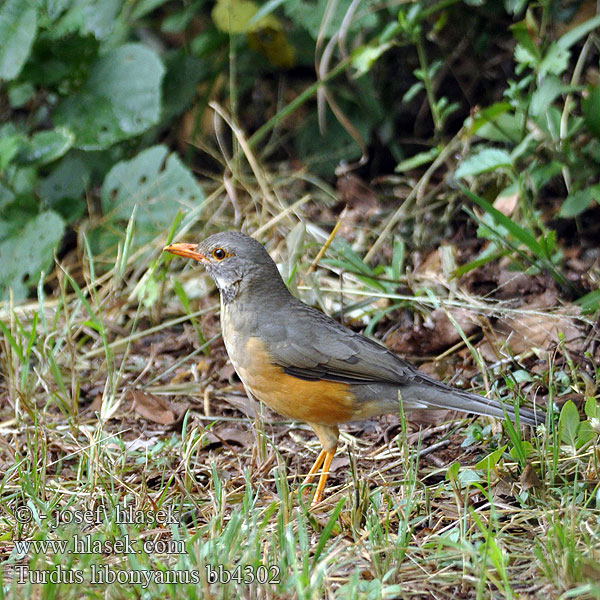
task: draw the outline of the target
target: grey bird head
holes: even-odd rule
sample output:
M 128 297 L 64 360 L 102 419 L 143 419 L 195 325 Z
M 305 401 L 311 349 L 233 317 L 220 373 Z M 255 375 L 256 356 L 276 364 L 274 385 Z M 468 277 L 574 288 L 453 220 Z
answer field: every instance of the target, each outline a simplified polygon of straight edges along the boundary
M 165 251 L 180 256 L 196 260 L 203 264 L 209 274 L 215 282 L 225 302 L 231 302 L 244 290 L 268 289 L 270 299 L 275 295 L 288 292 L 276 266 L 265 249 L 259 242 L 247 235 L 240 232 L 232 231 L 218 233 L 210 236 L 198 244 L 177 243 L 166 247 Z

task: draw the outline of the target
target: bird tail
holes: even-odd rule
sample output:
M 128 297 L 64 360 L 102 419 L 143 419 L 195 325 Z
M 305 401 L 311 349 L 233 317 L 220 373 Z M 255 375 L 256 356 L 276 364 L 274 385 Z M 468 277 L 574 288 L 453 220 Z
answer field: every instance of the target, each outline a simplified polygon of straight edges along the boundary
M 432 407 L 454 410 L 502 419 L 506 416 L 516 423 L 515 407 L 511 404 L 457 389 L 438 382 L 433 387 L 429 381 L 415 395 L 416 400 L 418 396 L 421 401 Z M 545 414 L 541 411 L 518 407 L 519 424 L 533 426 L 545 422 Z

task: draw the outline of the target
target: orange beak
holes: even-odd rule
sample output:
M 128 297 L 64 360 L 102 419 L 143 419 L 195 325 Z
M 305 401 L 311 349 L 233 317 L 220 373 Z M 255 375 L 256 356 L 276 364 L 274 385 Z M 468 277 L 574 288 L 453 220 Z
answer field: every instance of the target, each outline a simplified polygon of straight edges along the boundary
M 187 243 L 177 243 L 167 246 L 162 250 L 175 255 L 196 260 L 197 261 L 204 262 L 208 260 L 206 256 L 196 251 L 196 245 Z

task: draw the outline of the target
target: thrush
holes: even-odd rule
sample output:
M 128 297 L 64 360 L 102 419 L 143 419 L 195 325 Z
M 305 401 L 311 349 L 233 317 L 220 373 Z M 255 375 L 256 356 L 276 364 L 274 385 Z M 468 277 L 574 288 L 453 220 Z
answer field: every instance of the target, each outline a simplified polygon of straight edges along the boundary
M 323 448 L 303 483 L 310 483 L 321 469 L 313 504 L 321 501 L 338 441 L 339 424 L 399 411 L 399 396 L 405 409 L 448 409 L 492 417 L 517 419 L 513 406 L 451 387 L 423 373 L 377 342 L 347 328 L 332 318 L 300 301 L 289 292 L 273 260 L 258 241 L 240 232 L 223 232 L 212 235 L 198 244 L 176 243 L 164 248 L 168 253 L 200 261 L 214 281 L 220 293 L 222 335 L 228 355 L 249 396 L 262 402 L 284 416 L 308 423 L 317 435 Z M 520 424 L 533 425 L 542 420 L 544 415 L 520 407 L 517 420 Z

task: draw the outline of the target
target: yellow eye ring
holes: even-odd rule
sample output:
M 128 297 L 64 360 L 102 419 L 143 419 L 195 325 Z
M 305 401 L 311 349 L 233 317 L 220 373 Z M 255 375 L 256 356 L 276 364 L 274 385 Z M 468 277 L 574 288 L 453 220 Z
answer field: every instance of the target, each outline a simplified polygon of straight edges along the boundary
M 217 248 L 212 251 L 212 257 L 220 261 L 226 258 L 228 254 L 227 253 L 223 248 Z

